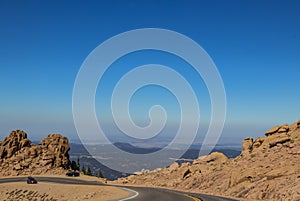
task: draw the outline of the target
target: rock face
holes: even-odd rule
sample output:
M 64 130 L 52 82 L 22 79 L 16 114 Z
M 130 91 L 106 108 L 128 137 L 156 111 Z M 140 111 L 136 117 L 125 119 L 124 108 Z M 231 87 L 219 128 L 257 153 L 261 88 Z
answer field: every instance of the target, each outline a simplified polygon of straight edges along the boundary
M 67 138 L 59 134 L 50 134 L 37 145 L 34 144 L 27 138 L 27 134 L 23 131 L 17 130 L 11 132 L 0 144 L 0 175 L 4 176 L 13 175 L 19 175 L 42 174 L 48 173 L 51 174 L 61 174 L 70 164 L 68 152 L 70 149 Z
M 0 159 L 4 159 L 9 158 L 17 151 L 25 147 L 27 147 L 31 146 L 31 142 L 27 139 L 27 135 L 25 132 L 17 130 L 18 131 L 12 131 L 9 136 L 6 137 L 0 144 Z
M 252 138 L 248 138 L 243 141 L 242 146 L 242 155 L 248 155 L 252 153 L 259 152 L 263 152 L 268 149 L 276 146 L 280 146 L 290 141 L 294 138 L 297 140 L 300 137 L 296 134 L 295 136 L 295 131 L 299 129 L 299 127 L 300 119 L 299 121 L 295 123 L 290 126 L 287 124 L 285 124 L 281 126 L 276 126 L 265 133 L 266 137 L 259 137 L 258 139 L 254 140 Z
M 300 201 L 300 120 L 290 125 L 276 126 L 265 133 L 265 137 L 260 137 L 256 139 L 248 138 L 243 141 L 241 155 L 233 159 L 229 159 L 221 153 L 213 153 L 207 156 L 201 156 L 192 163 L 174 164 L 169 167 L 151 171 L 146 174 L 132 176 L 114 181 L 114 183 L 118 183 L 151 186 L 156 186 L 199 193 L 204 193 L 241 198 L 244 200 L 267 200 L 272 201 L 276 200 L 281 201 Z
M 70 149 L 67 138 L 62 136 L 59 134 L 49 134 L 47 138 L 43 139 L 39 144 L 42 150 L 46 150 L 43 152 L 42 159 L 44 164 L 42 165 L 46 165 L 51 163 L 53 167 L 66 167 L 69 163 L 69 156 L 68 152 Z

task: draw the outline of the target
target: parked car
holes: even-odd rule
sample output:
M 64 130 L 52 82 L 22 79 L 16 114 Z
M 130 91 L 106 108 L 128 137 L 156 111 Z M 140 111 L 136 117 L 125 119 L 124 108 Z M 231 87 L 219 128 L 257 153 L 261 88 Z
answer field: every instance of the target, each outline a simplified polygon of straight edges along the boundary
M 67 171 L 66 176 L 71 176 L 76 177 L 80 176 L 80 173 L 75 171 L 71 171 L 73 172 L 68 172 Z
M 37 180 L 30 176 L 30 177 L 27 178 L 27 184 L 37 184 Z

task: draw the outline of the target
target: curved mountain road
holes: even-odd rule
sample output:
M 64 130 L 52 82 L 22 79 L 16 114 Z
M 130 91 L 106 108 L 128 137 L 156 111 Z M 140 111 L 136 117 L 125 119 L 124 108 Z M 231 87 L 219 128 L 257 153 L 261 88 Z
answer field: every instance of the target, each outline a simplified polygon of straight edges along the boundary
M 132 194 L 127 198 L 118 199 L 121 201 L 125 201 L 129 200 L 132 201 L 151 201 L 155 200 L 164 201 L 219 201 L 237 201 L 232 199 L 215 196 L 206 195 L 202 194 L 187 193 L 178 191 L 174 191 L 165 189 L 154 188 L 136 187 L 114 186 L 121 188 L 130 192 Z M 64 184 L 90 185 L 107 185 L 97 181 L 87 181 L 74 178 L 70 178 L 66 177 L 67 178 L 53 177 L 34 177 L 39 182 L 46 182 Z M 0 183 L 17 182 L 26 182 L 27 177 L 15 177 L 11 178 L 0 178 Z

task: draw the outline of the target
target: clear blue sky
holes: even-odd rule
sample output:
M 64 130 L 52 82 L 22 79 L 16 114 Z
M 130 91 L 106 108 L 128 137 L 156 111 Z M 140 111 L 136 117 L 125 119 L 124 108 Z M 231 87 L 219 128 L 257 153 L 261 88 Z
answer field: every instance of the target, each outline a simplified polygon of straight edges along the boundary
M 300 118 L 300 95 L 299 91 L 300 81 L 300 5 L 299 1 L 13 1 L 0 1 L 0 134 L 1 138 L 5 136 L 13 129 L 19 128 L 27 131 L 32 138 L 40 139 L 48 133 L 61 133 L 73 139 L 77 137 L 72 118 L 72 95 L 73 85 L 80 66 L 89 53 L 101 43 L 114 35 L 133 29 L 150 27 L 168 29 L 184 34 L 200 44 L 213 59 L 223 79 L 227 95 L 227 118 L 223 138 L 229 138 L 240 139 L 245 137 L 262 135 L 265 130 L 276 124 L 291 123 Z M 159 94 L 157 90 L 153 88 L 147 93 Z M 133 101 L 133 105 L 140 102 L 138 95 Z M 116 79 L 118 75 L 112 73 L 112 78 Z M 204 96 L 204 104 L 209 103 Z M 166 100 L 172 96 L 165 95 Z

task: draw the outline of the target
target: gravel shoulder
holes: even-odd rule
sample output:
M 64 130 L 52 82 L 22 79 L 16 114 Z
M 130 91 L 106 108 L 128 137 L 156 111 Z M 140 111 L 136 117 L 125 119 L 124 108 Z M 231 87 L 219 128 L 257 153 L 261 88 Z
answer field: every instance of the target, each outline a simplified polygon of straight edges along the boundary
M 115 200 L 129 196 L 129 192 L 128 192 L 116 187 L 108 186 L 86 185 L 60 184 L 44 182 L 38 182 L 38 184 L 33 184 L 30 185 L 25 182 L 0 183 L 0 201 L 20 201 L 25 200 L 48 201 L 65 201 L 69 200 L 78 201 L 85 200 L 94 201 L 98 201 Z M 99 181 L 99 179 L 95 177 L 77 177 L 75 178 L 87 181 Z M 7 178 L 15 178 L 13 177 L 4 177 Z M 66 178 L 65 176 L 61 176 L 62 178 Z M 61 177 L 59 176 L 52 176 L 55 177 Z

